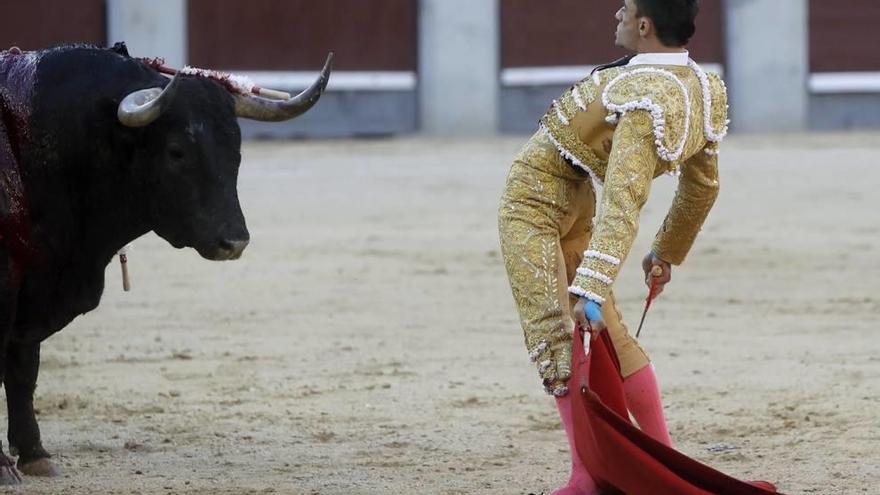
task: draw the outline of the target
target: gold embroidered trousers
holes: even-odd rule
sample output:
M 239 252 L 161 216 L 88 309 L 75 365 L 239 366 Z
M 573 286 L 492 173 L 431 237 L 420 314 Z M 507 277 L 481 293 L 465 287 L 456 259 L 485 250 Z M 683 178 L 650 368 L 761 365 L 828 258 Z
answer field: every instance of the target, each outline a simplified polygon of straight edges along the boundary
M 540 130 L 523 148 L 512 165 L 502 197 L 499 212 L 499 228 L 502 252 L 530 356 L 537 364 L 546 390 L 557 395 L 565 395 L 564 383 L 570 377 L 571 355 L 570 341 L 574 323 L 570 312 L 578 298 L 569 294 L 568 287 L 574 278 L 590 240 L 596 200 L 592 182 L 586 173 L 573 167 L 562 158 L 553 144 Z M 648 356 L 631 335 L 623 322 L 612 293 L 602 307 L 603 317 L 621 365 L 623 377 L 629 376 L 649 363 Z

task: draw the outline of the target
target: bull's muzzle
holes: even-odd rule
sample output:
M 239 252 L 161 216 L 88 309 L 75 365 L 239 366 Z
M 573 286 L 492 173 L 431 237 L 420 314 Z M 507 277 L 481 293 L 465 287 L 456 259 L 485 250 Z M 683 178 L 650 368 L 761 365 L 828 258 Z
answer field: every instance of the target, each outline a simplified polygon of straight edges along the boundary
M 249 243 L 247 239 L 242 240 L 222 239 L 219 244 L 217 254 L 214 259 L 219 261 L 224 260 L 235 260 L 240 258 L 243 252 Z

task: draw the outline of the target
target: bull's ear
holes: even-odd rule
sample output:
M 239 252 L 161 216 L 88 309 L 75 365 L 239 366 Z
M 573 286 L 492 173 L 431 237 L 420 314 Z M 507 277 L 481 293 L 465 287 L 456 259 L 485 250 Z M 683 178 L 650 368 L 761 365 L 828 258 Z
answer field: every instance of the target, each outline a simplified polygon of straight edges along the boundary
M 125 42 L 117 42 L 109 49 L 116 53 L 126 57 L 130 57 L 129 53 L 126 46 Z

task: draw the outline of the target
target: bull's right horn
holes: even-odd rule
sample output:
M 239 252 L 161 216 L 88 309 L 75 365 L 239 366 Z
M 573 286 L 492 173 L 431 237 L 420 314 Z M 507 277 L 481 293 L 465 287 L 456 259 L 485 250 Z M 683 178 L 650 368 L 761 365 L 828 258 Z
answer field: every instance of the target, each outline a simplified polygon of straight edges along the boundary
M 330 53 L 318 78 L 311 86 L 298 95 L 287 100 L 278 101 L 251 95 L 235 95 L 235 110 L 238 117 L 262 121 L 270 121 L 275 122 L 288 120 L 302 115 L 314 106 L 320 98 L 327 85 L 332 69 L 333 54 Z
M 158 119 L 174 98 L 180 81 L 179 73 L 163 89 L 159 87 L 135 91 L 127 95 L 119 104 L 117 114 L 120 123 L 128 127 L 142 127 L 148 125 Z

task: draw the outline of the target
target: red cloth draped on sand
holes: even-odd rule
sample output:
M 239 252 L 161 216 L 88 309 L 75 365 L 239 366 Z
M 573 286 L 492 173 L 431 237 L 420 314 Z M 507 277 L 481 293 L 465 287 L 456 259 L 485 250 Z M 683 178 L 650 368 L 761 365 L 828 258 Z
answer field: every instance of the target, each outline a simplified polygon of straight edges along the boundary
M 613 348 L 607 332 L 602 332 L 600 338 L 592 342 L 589 356 L 585 356 L 581 330 L 576 330 L 573 342 L 573 372 L 571 381 L 572 415 L 575 431 L 575 442 L 578 454 L 599 487 L 609 493 L 632 495 L 761 495 L 778 494 L 772 484 L 761 482 L 743 482 L 730 477 L 690 458 L 679 452 L 652 439 L 631 423 L 627 412 L 619 364 L 613 352 L 608 351 Z

